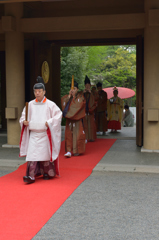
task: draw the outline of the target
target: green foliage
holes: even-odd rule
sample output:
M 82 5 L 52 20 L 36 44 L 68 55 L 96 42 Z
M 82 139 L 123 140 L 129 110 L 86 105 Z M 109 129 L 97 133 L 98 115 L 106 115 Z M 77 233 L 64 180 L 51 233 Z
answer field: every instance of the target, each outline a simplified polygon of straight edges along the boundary
M 73 74 L 75 79 L 78 82 L 80 90 L 84 89 L 84 80 L 86 74 L 90 79 L 92 84 L 96 84 L 100 80 L 103 84 L 103 88 L 115 86 L 120 87 L 125 87 L 130 88 L 136 91 L 136 46 L 130 45 L 126 45 L 122 46 L 99 46 L 77 47 L 62 47 L 61 50 L 61 96 L 68 94 L 72 77 Z M 135 97 L 134 100 L 131 100 L 131 105 L 135 106 Z
M 87 52 L 87 48 L 81 47 L 62 47 L 61 50 L 61 96 L 63 96 L 68 93 L 70 89 L 70 85 L 72 80 L 72 75 L 74 75 L 74 80 L 78 82 L 79 86 L 79 89 L 83 89 L 84 75 L 85 69 L 87 64 L 88 58 Z
M 122 87 L 135 88 L 136 84 L 135 82 L 136 80 L 136 55 L 133 53 L 131 53 L 127 50 L 121 49 L 123 48 L 119 48 L 115 51 L 114 55 L 106 59 L 106 61 L 103 61 L 103 66 L 101 70 L 104 71 L 105 75 L 103 81 L 103 85 L 108 86 L 114 86 L 114 85 Z

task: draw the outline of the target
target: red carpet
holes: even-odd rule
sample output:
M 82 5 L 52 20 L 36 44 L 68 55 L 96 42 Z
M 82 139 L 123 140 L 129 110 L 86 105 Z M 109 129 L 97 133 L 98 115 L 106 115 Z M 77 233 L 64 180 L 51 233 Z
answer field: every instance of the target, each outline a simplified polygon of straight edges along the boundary
M 7 175 L 0 178 L 0 239 L 6 240 L 28 240 L 33 238 L 36 234 L 45 224 L 64 202 L 83 181 L 91 174 L 92 170 L 105 154 L 113 144 L 116 141 L 113 139 L 97 139 L 97 141 L 92 143 L 87 143 L 86 147 L 86 151 L 84 155 L 78 157 L 66 158 L 63 157 L 64 153 L 64 142 L 62 142 L 60 157 L 60 176 L 51 180 L 43 180 L 41 177 L 37 179 L 35 183 L 28 185 L 24 183 L 22 178 L 25 174 L 26 164 L 22 165 L 15 171 Z

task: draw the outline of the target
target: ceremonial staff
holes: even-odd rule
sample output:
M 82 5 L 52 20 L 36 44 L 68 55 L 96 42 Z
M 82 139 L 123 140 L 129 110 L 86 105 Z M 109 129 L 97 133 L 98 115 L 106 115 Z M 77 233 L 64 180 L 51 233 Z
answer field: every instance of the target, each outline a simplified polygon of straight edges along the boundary
M 71 90 L 74 90 L 74 75 L 72 75 L 72 81 L 71 86 Z

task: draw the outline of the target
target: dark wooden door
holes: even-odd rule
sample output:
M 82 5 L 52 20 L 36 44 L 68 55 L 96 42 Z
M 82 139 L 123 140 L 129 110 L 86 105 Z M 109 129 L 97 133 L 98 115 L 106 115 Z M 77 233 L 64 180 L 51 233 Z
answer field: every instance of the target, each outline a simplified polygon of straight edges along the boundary
M 7 122 L 5 116 L 6 100 L 6 80 L 5 63 L 5 53 L 4 51 L 0 51 L 0 114 L 1 122 L 0 120 L 1 128 L 0 130 L 6 130 L 7 128 Z
M 141 36 L 137 36 L 136 56 L 136 142 L 137 146 L 142 146 L 143 144 L 143 61 L 144 57 L 143 56 L 144 52 L 143 41 L 143 37 Z

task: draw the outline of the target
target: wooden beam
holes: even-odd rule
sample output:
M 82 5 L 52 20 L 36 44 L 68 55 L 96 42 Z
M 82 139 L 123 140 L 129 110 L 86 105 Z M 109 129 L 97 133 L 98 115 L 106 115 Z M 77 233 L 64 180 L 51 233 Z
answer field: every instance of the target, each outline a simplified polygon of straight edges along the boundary
M 140 13 L 138 14 L 126 14 L 108 15 L 104 15 L 84 16 L 62 17 L 39 18 L 27 18 L 21 19 L 21 31 L 25 33 L 33 33 L 58 32 L 86 31 L 109 30 L 110 30 L 143 29 L 145 26 L 145 15 L 144 13 Z
M 8 3 L 12 3 L 27 2 L 33 2 L 33 0 L 1 0 L 0 3 L 1 4 L 3 4 L 6 3 L 4 4 Z M 75 1 L 73 0 L 34 0 L 34 2 L 52 2 L 67 1 Z
M 0 0 L 0 4 L 4 4 L 13 3 L 28 2 L 33 2 L 33 0 L 2 0 L 1 2 Z M 34 2 L 38 2 L 40 0 L 34 0 Z
M 149 10 L 149 26 L 159 26 L 159 9 L 151 9 L 153 10 Z

